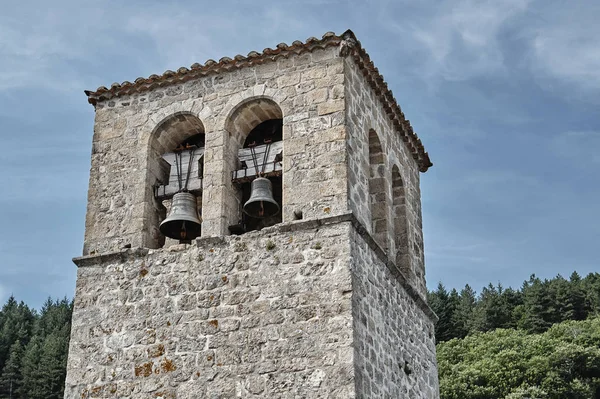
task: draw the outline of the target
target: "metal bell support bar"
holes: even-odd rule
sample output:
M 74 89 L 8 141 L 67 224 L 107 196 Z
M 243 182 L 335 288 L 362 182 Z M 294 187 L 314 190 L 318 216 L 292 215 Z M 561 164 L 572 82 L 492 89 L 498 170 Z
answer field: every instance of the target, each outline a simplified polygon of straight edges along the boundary
M 263 177 L 259 177 L 252 181 L 251 186 L 251 195 L 248 201 L 243 205 L 243 211 L 248 215 L 255 218 L 263 218 L 276 215 L 279 211 L 280 208 L 278 203 L 274 200 L 272 190 L 272 184 L 270 180 Z
M 185 192 L 180 192 L 173 195 L 171 210 L 168 217 L 161 223 L 159 228 L 162 234 L 168 237 L 179 240 L 186 241 L 194 239 L 200 235 L 201 231 L 201 221 L 197 211 L 197 203 L 196 198 L 193 194 Z

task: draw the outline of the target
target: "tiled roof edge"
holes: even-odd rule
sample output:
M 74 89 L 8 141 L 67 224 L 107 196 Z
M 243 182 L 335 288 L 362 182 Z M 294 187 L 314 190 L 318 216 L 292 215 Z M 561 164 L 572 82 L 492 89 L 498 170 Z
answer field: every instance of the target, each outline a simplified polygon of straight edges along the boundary
M 223 57 L 217 62 L 209 58 L 204 64 L 194 63 L 190 68 L 182 67 L 175 71 L 167 70 L 161 76 L 153 74 L 147 78 L 139 77 L 133 82 L 125 81 L 121 83 L 113 83 L 110 88 L 103 86 L 98 87 L 95 91 L 84 90 L 90 104 L 95 105 L 99 102 L 123 95 L 148 91 L 155 88 L 184 82 L 199 77 L 242 68 L 274 60 L 278 58 L 307 52 L 319 48 L 339 45 L 342 38 L 329 31 L 319 39 L 312 37 L 308 38 L 305 42 L 295 41 L 290 45 L 283 43 L 278 44 L 275 49 L 267 48 L 261 52 L 251 51 L 247 56 L 237 55 L 233 58 Z
M 383 78 L 351 30 L 348 30 L 339 36 L 332 32 L 325 33 L 320 40 L 312 36 L 304 42 L 295 41 L 290 45 L 283 43 L 278 44 L 275 49 L 267 48 L 261 52 L 251 51 L 247 56 L 237 55 L 232 58 L 222 57 L 218 62 L 210 59 L 203 64 L 194 63 L 190 68 L 182 67 L 175 71 L 167 70 L 161 76 L 153 74 L 147 78 L 138 77 L 134 82 L 125 81 L 121 83 L 113 83 L 110 88 L 102 86 L 93 91 L 85 90 L 89 103 L 95 106 L 99 102 L 105 101 L 116 97 L 149 91 L 156 88 L 184 82 L 200 77 L 221 72 L 238 69 L 271 61 L 294 54 L 295 55 L 331 46 L 340 46 L 340 55 L 345 56 L 350 56 L 362 71 L 365 78 L 381 101 L 385 111 L 418 165 L 421 172 L 425 172 L 432 164 L 420 140 L 401 110 Z

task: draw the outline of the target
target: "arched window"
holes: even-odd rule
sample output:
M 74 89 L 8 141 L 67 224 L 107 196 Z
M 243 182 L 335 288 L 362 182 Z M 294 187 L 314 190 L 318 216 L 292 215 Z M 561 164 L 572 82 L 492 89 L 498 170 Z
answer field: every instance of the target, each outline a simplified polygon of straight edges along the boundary
M 193 194 L 196 198 L 198 213 L 201 217 L 202 211 L 202 186 L 205 134 L 204 126 L 198 117 L 191 113 L 181 112 L 168 117 L 159 123 L 152 133 L 149 145 L 149 153 L 146 184 L 146 200 L 145 204 L 151 208 L 144 212 L 146 219 L 144 223 L 144 230 L 146 246 L 150 248 L 162 247 L 165 243 L 165 236 L 160 233 L 159 226 L 169 212 L 173 195 L 182 189 Z M 190 169 L 187 187 L 180 187 L 182 182 L 178 180 L 178 168 L 185 168 L 186 173 L 189 165 Z M 181 157 L 175 155 L 180 153 Z
M 260 98 L 255 98 L 240 104 L 232 113 L 225 126 L 229 139 L 226 163 L 231 174 L 231 195 L 225 197 L 229 231 L 233 234 L 240 234 L 276 224 L 282 222 L 282 167 L 283 145 L 282 137 L 283 115 L 280 107 L 270 99 Z M 252 182 L 258 177 L 265 178 L 270 182 L 273 201 L 277 204 L 278 211 L 260 215 L 250 211 L 249 205 L 244 208 L 252 194 Z
M 383 250 L 387 250 L 388 235 L 387 228 L 388 223 L 386 186 L 384 156 L 380 141 L 376 132 L 371 129 L 368 136 L 369 150 L 369 199 L 371 211 L 371 232 L 374 238 Z
M 409 253 L 407 221 L 406 216 L 405 190 L 404 185 L 398 166 L 394 165 L 392 169 L 392 208 L 394 235 L 395 259 L 395 263 L 409 280 L 413 278 Z

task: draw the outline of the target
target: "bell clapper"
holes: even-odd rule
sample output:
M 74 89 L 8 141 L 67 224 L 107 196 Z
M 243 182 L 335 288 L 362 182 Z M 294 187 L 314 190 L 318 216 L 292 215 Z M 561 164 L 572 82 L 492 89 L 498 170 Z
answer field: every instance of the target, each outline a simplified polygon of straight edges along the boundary
M 182 223 L 182 228 L 180 234 L 182 240 L 185 240 L 187 236 L 186 223 L 184 220 Z

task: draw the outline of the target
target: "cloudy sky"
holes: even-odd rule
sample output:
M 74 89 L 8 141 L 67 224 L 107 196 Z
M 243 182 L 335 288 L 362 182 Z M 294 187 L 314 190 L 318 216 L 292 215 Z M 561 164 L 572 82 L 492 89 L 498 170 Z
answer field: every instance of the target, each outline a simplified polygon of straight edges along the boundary
M 600 23 L 600 3 L 596 0 L 566 2 L 547 0 L 400 0 L 362 1 L 340 0 L 256 1 L 144 1 L 22 0 L 3 7 L 0 19 L 0 170 L 2 177 L 0 201 L 0 304 L 11 294 L 37 308 L 48 297 L 73 297 L 76 269 L 70 259 L 81 254 L 94 112 L 82 91 L 110 84 L 226 56 L 233 56 L 334 31 L 339 34 L 351 28 L 376 63 L 430 154 L 434 165 L 422 178 L 427 277 L 431 289 L 441 280 L 446 286 L 461 288 L 466 282 L 478 290 L 489 282 L 517 287 L 533 273 L 541 277 L 597 271 L 600 242 Z

